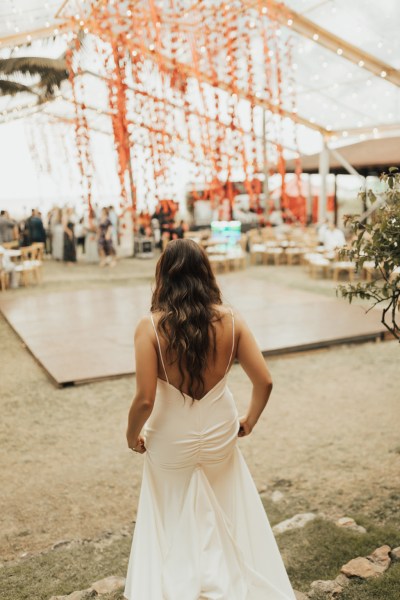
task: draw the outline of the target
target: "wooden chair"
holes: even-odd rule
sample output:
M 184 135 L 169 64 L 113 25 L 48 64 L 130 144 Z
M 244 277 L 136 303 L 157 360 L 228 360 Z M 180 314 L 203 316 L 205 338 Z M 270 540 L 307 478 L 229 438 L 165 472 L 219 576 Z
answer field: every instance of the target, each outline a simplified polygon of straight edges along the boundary
M 212 254 L 208 256 L 211 266 L 214 272 L 217 273 L 221 267 L 223 272 L 228 272 L 229 270 L 229 262 L 225 254 Z
M 39 283 L 43 280 L 43 276 L 42 271 L 44 254 L 45 248 L 45 243 L 39 242 L 32 244 L 32 250 L 30 263 L 37 283 Z
M 301 260 L 303 255 L 305 251 L 303 249 L 296 247 L 289 247 L 285 249 L 286 260 L 288 265 L 301 264 Z
M 261 237 L 263 241 L 277 241 L 277 235 L 274 228 L 268 227 L 266 227 L 261 230 Z
M 334 281 L 338 281 L 341 273 L 345 273 L 348 277 L 350 282 L 353 282 L 355 273 L 355 264 L 350 261 L 340 261 L 332 263 L 332 273 Z
M 36 249 L 32 246 L 20 247 L 21 256 L 20 261 L 16 266 L 14 270 L 16 273 L 20 273 L 20 283 L 24 286 L 29 285 L 29 276 L 31 273 L 36 284 L 39 280 L 39 276 L 38 272 L 39 268 L 34 262 L 34 258 L 36 255 Z
M 234 267 L 232 269 L 241 268 L 246 268 L 246 261 L 247 255 L 245 247 L 243 248 L 243 244 L 238 244 L 232 248 L 227 251 L 226 259 L 228 264 L 228 268 Z
M 365 278 L 367 282 L 371 282 L 378 273 L 378 270 L 376 266 L 375 268 L 375 262 L 373 261 L 365 261 L 363 265 L 362 270 L 362 274 L 363 278 Z
M 6 249 L 17 249 L 19 245 L 18 240 L 13 240 L 15 241 L 7 242 L 2 242 L 2 246 Z
M 5 268 L 4 267 L 3 260 L 3 256 L 4 255 L 0 254 L 0 289 L 1 291 L 5 291 L 9 285 L 9 275 Z
M 263 254 L 263 260 L 264 264 L 270 264 L 271 261 L 276 266 L 285 262 L 285 256 L 284 251 L 282 248 L 275 246 L 270 246 L 266 245 Z
M 45 248 L 45 243 L 43 242 L 36 242 L 32 244 L 32 249 L 33 247 L 36 251 L 36 258 L 34 259 L 38 260 L 43 261 Z
M 250 263 L 253 265 L 257 264 L 258 262 L 263 263 L 264 257 L 265 248 L 266 248 L 265 244 L 261 243 L 255 238 L 254 239 L 250 238 L 249 243 Z
M 304 256 L 305 261 L 308 266 L 309 273 L 311 277 L 316 278 L 320 273 L 324 278 L 329 274 L 331 267 L 330 261 L 326 258 L 317 253 L 309 253 Z

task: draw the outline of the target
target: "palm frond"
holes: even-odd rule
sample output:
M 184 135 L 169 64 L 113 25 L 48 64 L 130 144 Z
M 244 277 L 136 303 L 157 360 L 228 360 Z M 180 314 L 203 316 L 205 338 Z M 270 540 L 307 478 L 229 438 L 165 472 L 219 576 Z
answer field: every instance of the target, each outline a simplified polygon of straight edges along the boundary
M 37 75 L 42 76 L 49 73 L 65 73 L 65 79 L 68 75 L 66 62 L 64 58 L 54 59 L 43 57 L 19 57 L 17 58 L 0 59 L 0 73 L 7 75 L 11 75 L 19 73 L 27 75 Z
M 47 98 L 54 96 L 55 88 L 60 87 L 62 81 L 68 78 L 65 56 L 61 56 L 60 58 L 56 59 L 41 57 L 20 57 L 16 58 L 0 59 L 0 74 L 9 77 L 13 77 L 17 79 L 22 75 L 27 76 L 33 76 L 37 75 L 41 78 L 36 85 L 44 96 Z
M 14 96 L 20 93 L 24 92 L 29 93 L 35 95 L 39 95 L 33 89 L 28 86 L 12 81 L 0 79 L 0 96 L 8 96 L 6 95 Z

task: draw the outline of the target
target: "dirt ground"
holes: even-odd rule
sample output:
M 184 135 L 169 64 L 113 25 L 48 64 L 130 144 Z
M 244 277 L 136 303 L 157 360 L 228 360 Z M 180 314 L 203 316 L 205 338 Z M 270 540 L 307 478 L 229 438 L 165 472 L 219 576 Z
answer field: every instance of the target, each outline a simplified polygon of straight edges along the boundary
M 124 435 L 127 413 L 134 390 L 134 376 L 61 389 L 55 387 L 4 319 L 0 316 L 0 411 L 1 478 L 0 499 L 0 557 L 4 562 L 48 548 L 57 541 L 97 537 L 107 531 L 117 531 L 135 520 L 143 458 L 127 450 Z M 335 347 L 325 350 L 268 359 L 275 386 L 270 403 L 253 434 L 239 442 L 259 488 L 280 489 L 293 507 L 316 511 L 331 517 L 362 513 L 380 521 L 400 520 L 400 438 L 398 425 L 400 414 L 400 346 L 394 342 Z M 38 294 L 55 290 L 144 283 L 152 277 L 155 262 L 124 259 L 113 269 L 100 269 L 96 266 L 81 265 L 70 267 L 50 262 L 45 265 L 43 286 L 13 291 L 6 294 Z M 250 268 L 254 276 L 323 294 L 335 294 L 331 282 L 310 280 L 300 267 L 258 267 Z M 239 366 L 233 365 L 229 384 L 242 411 L 249 399 L 250 386 Z M 228 277 L 240 277 L 240 273 L 232 273 Z

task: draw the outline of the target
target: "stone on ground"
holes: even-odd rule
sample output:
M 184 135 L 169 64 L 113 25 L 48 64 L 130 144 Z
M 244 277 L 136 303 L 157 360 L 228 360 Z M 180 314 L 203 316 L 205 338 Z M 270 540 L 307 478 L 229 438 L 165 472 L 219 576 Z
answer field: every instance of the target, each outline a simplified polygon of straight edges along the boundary
M 95 582 L 90 586 L 99 594 L 108 594 L 119 590 L 125 586 L 125 578 L 115 576 L 111 576 Z
M 278 503 L 283 500 L 284 496 L 285 495 L 281 492 L 282 491 L 276 490 L 271 494 L 271 498 L 272 502 L 277 503 Z
M 343 574 L 349 577 L 358 577 L 363 579 L 367 579 L 379 576 L 386 570 L 379 565 L 372 562 L 366 558 L 360 557 L 348 561 L 349 562 L 342 566 L 341 571 Z
M 296 600 L 308 600 L 308 595 L 302 592 L 295 590 L 294 591 L 294 595 L 295 593 Z
M 338 526 L 344 528 L 361 533 L 366 533 L 366 529 L 363 527 L 357 524 L 355 520 L 349 517 L 343 517 L 339 519 L 336 523 Z
M 291 518 L 283 521 L 277 524 L 272 528 L 274 533 L 274 534 L 278 534 L 295 529 L 302 528 L 308 523 L 315 519 L 318 516 L 314 513 L 300 513 L 295 515 Z
M 76 591 L 68 595 L 62 595 L 52 596 L 49 600 L 90 600 L 93 598 L 97 598 L 98 596 L 97 592 L 93 588 L 89 588 L 85 590 Z
M 390 556 L 393 561 L 400 561 L 400 547 L 397 547 L 390 552 Z
M 344 574 L 340 574 L 335 578 L 335 582 L 343 588 L 347 586 L 350 582 L 348 576 L 347 578 Z
M 333 598 L 340 594 L 343 590 L 343 586 L 339 584 L 336 580 L 318 580 L 311 583 L 311 597 L 313 597 L 314 593 L 319 594 L 323 593 L 324 594 L 329 594 L 329 597 Z
M 387 544 L 376 549 L 372 554 L 367 557 L 370 561 L 379 566 L 385 571 L 389 568 L 391 561 L 390 554 L 391 548 Z

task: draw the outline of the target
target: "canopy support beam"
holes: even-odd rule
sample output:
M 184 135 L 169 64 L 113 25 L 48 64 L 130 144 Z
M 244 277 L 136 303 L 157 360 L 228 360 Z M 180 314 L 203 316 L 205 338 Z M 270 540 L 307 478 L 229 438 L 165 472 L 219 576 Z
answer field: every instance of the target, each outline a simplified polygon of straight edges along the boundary
M 263 4 L 267 7 L 269 14 L 277 20 L 280 24 L 290 28 L 297 33 L 309 39 L 313 39 L 316 43 L 322 46 L 366 70 L 374 75 L 385 79 L 400 88 L 400 71 L 376 57 L 370 54 L 328 31 L 304 16 L 292 10 L 277 0 L 262 0 Z
M 357 172 L 357 171 L 349 162 L 338 150 L 334 149 L 329 149 L 332 154 L 340 163 L 347 171 L 350 175 L 353 175 L 359 178 L 364 182 L 365 180 L 364 176 L 363 176 Z

